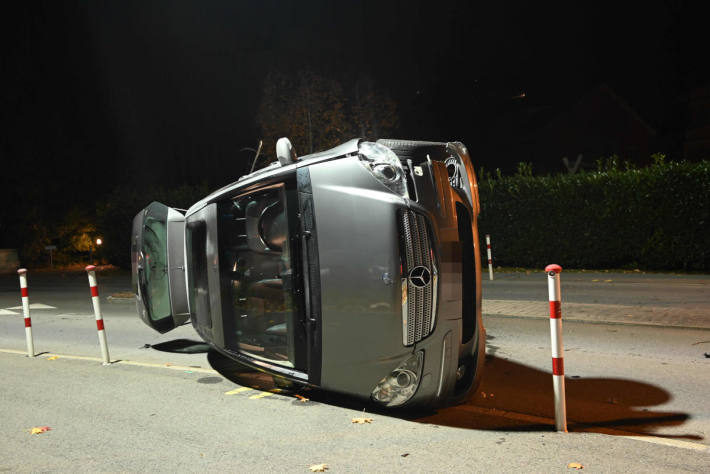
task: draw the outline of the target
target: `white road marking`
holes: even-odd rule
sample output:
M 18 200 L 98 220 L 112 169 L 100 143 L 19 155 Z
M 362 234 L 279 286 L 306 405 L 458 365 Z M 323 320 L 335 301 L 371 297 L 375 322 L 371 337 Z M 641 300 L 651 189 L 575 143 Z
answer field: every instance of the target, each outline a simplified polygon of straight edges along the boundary
M 29 306 L 30 309 L 57 309 L 57 307 L 52 306 L 43 304 L 41 303 L 31 303 Z M 5 309 L 12 310 L 20 310 L 24 308 L 21 306 L 16 306 L 14 307 L 10 307 Z
M 18 315 L 19 313 L 5 309 L 0 309 L 0 315 Z

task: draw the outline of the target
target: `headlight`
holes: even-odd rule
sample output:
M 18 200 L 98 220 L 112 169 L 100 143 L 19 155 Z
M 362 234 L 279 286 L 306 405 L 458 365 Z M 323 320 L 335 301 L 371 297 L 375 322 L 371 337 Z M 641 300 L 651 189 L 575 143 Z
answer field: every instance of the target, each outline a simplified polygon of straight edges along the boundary
M 387 147 L 377 143 L 371 142 L 362 142 L 359 146 L 359 156 L 361 161 L 370 172 L 381 182 L 390 189 L 401 196 L 409 198 L 406 183 L 405 172 L 399 159 L 393 151 Z
M 392 407 L 401 405 L 408 401 L 415 393 L 419 385 L 423 363 L 423 351 L 419 351 L 408 359 L 380 381 L 371 393 L 371 399 L 386 406 Z

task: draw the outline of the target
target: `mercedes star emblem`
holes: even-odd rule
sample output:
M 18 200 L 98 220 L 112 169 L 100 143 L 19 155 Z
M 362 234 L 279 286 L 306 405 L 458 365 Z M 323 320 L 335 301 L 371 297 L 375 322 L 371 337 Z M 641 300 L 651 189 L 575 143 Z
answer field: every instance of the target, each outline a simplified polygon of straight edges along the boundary
M 422 266 L 415 266 L 409 273 L 409 279 L 410 283 L 416 287 L 421 288 L 426 287 L 431 281 L 431 274 L 430 270 L 426 267 Z

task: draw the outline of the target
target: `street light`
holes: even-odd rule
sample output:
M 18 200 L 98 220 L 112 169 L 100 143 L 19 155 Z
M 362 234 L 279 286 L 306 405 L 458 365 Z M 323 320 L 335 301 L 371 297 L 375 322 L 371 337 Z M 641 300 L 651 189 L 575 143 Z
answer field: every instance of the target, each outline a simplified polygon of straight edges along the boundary
M 93 264 L 93 249 L 94 248 L 90 247 L 89 252 L 89 256 L 90 264 Z M 98 251 L 98 247 L 102 245 L 103 242 L 101 238 L 96 238 L 95 242 L 97 247 L 97 251 Z

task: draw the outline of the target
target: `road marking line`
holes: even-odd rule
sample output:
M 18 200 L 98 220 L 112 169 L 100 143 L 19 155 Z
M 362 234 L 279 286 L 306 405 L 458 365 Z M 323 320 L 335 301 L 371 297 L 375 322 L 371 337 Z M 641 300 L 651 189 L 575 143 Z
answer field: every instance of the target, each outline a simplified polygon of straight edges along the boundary
M 249 399 L 258 399 L 271 396 L 274 395 L 273 393 L 269 392 L 262 392 L 262 393 L 255 395 L 250 396 Z
M 702 444 L 680 440 L 651 436 L 643 436 L 629 432 L 600 427 L 589 427 L 599 433 L 655 444 L 684 449 L 688 449 L 702 452 L 709 451 L 710 447 Z M 486 408 L 470 405 L 460 405 L 454 408 L 479 414 L 494 416 L 520 421 L 554 426 L 554 419 L 542 417 L 497 409 Z M 189 370 L 195 372 L 210 374 L 218 374 L 216 370 L 175 365 L 167 366 L 163 364 L 141 362 L 126 360 L 121 360 L 111 363 L 134 366 L 178 370 Z M 103 359 L 95 357 L 48 353 L 44 353 L 35 357 L 49 358 L 54 356 L 67 359 L 102 362 Z M 0 349 L 0 353 L 20 355 L 26 355 L 26 351 L 7 349 Z M 241 387 L 225 393 L 226 396 L 253 390 L 248 387 Z M 257 399 L 275 395 L 269 392 L 263 392 L 259 394 L 250 396 L 249 399 Z
M 649 435 L 646 436 L 624 431 L 601 427 L 589 426 L 587 429 L 574 432 L 587 432 L 598 433 L 655 444 L 684 449 L 688 449 L 703 452 L 710 450 L 709 446 L 698 443 Z M 459 405 L 454 409 L 460 409 L 478 414 L 501 417 L 518 421 L 522 421 L 539 424 L 545 424 L 553 427 L 555 423 L 554 419 L 491 408 L 486 408 L 469 405 Z
M 29 306 L 30 309 L 57 309 L 57 307 L 47 305 L 40 303 L 31 303 Z M 12 310 L 20 310 L 24 308 L 21 306 L 16 306 L 14 307 L 10 307 L 5 309 Z
M 5 309 L 0 309 L 0 315 L 18 315 L 19 313 Z
M 120 360 L 111 362 L 111 365 L 125 365 L 143 367 L 167 369 L 176 370 L 189 371 L 201 373 L 218 375 L 219 373 L 213 369 L 209 369 L 186 366 L 178 365 L 171 365 L 167 366 L 164 364 L 143 362 L 127 360 Z M 103 359 L 95 357 L 71 355 L 51 353 L 44 353 L 36 357 L 50 358 L 51 357 L 56 356 L 67 359 L 99 362 L 103 363 Z M 26 355 L 26 351 L 22 351 L 9 349 L 0 349 L 0 353 L 5 353 L 22 355 Z
M 252 388 L 248 387 L 241 387 L 227 392 L 225 392 L 225 395 L 232 395 L 242 393 L 244 392 L 253 390 Z

